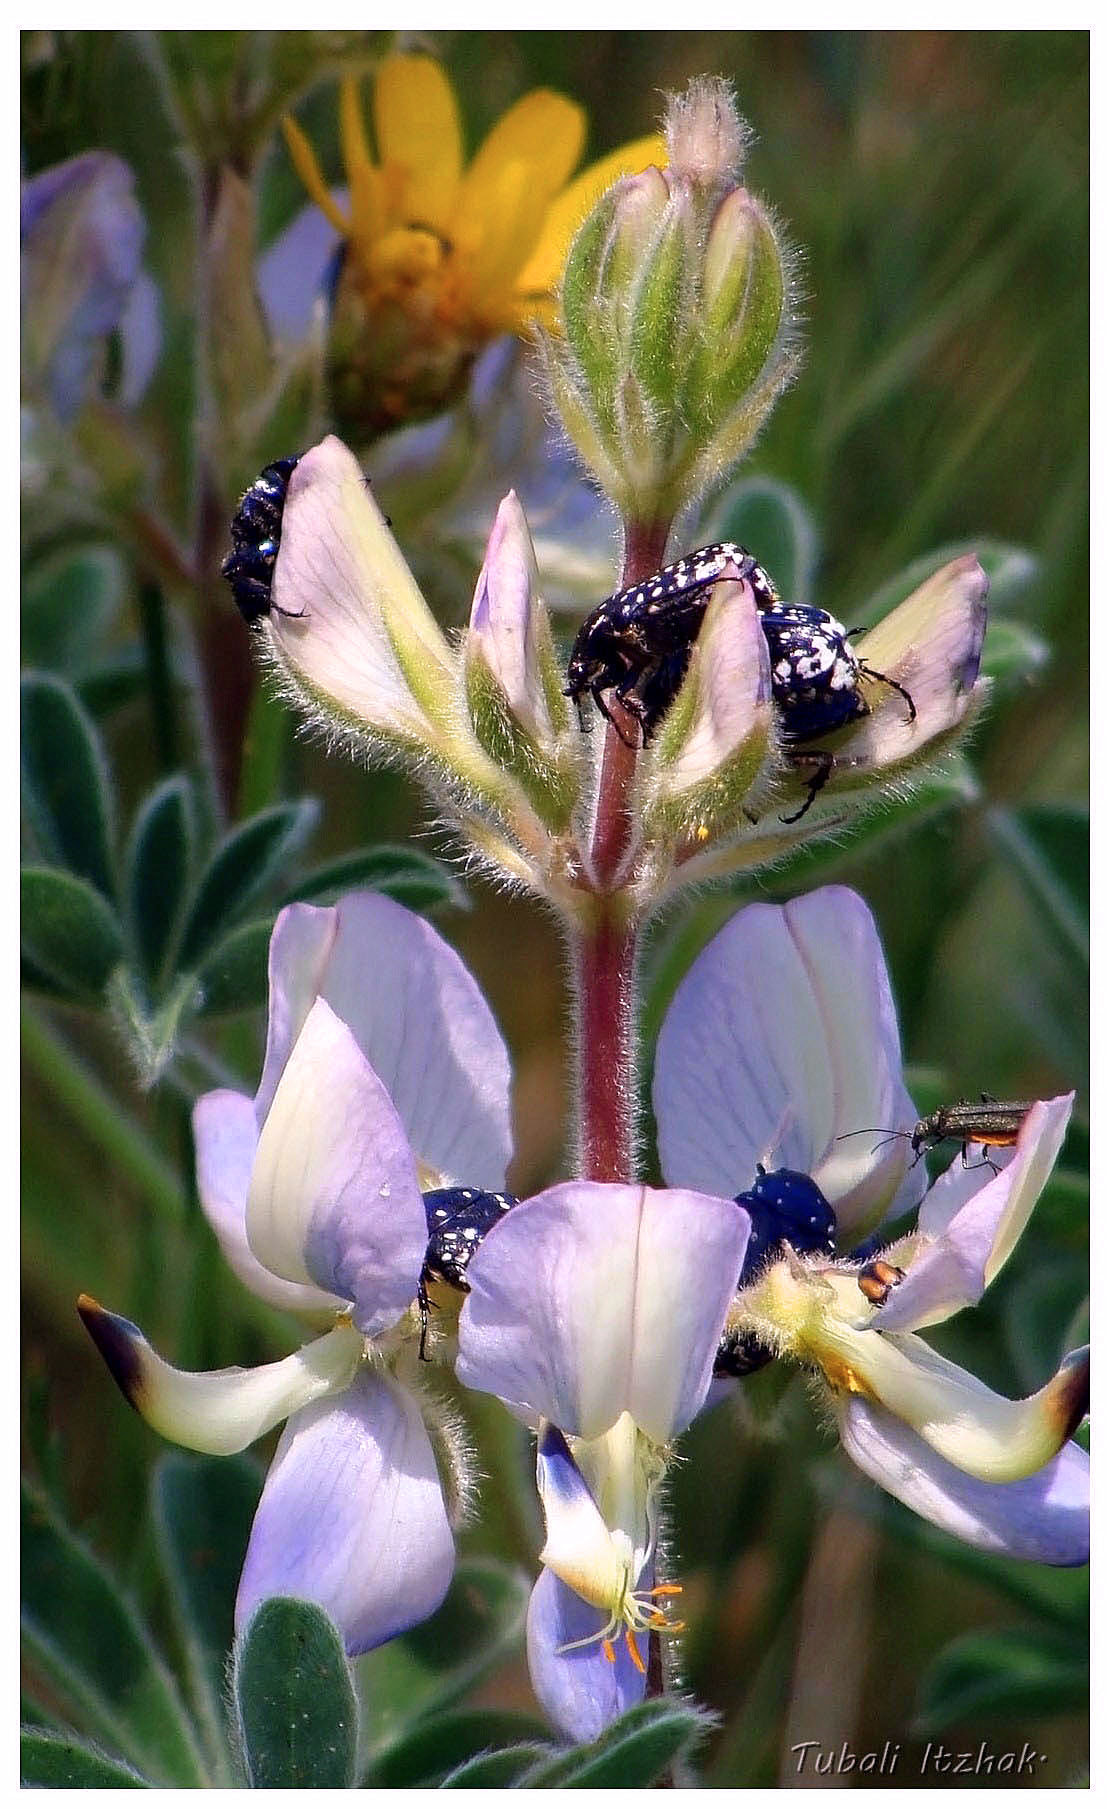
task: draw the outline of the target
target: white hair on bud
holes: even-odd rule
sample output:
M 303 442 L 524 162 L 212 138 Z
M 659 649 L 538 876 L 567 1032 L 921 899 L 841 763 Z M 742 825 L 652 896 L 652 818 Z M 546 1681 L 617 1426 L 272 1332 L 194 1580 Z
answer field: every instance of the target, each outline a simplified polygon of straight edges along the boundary
M 738 179 L 753 134 L 738 112 L 733 85 L 723 77 L 699 76 L 690 82 L 685 94 L 668 96 L 664 125 L 672 175 L 699 188 L 712 189 L 726 187 Z

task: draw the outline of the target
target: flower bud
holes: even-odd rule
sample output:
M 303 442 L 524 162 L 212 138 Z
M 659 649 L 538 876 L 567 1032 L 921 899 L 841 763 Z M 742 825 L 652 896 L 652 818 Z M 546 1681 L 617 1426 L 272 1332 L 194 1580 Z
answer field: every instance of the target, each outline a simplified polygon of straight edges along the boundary
M 527 521 L 515 493 L 511 491 L 500 504 L 475 592 L 464 658 L 465 689 L 472 725 L 479 743 L 495 762 L 517 778 L 544 821 L 554 828 L 567 825 L 575 795 L 573 756 L 561 742 L 570 720 L 546 610 L 537 593 L 537 566 Z
M 684 683 L 646 757 L 645 827 L 649 838 L 701 846 L 728 833 L 746 820 L 746 801 L 774 747 L 772 735 L 773 712 L 767 643 L 760 627 L 751 584 L 724 582 L 706 614 Z
M 584 223 L 569 254 L 559 298 L 567 341 L 547 345 L 551 389 L 567 430 L 600 483 L 628 519 L 665 523 L 743 454 L 792 370 L 789 261 L 768 212 L 736 182 L 748 135 L 726 83 L 703 80 L 670 105 L 668 123 L 669 169 L 650 169 L 609 189 Z

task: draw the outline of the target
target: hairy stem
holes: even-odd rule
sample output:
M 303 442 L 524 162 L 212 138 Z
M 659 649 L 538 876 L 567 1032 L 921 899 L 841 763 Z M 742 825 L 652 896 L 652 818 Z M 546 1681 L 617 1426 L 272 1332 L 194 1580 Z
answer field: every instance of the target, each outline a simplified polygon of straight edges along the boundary
M 636 926 L 613 897 L 599 896 L 591 926 L 578 934 L 575 950 L 578 1037 L 579 1171 L 583 1178 L 600 1181 L 627 1181 L 634 1178 L 636 1155 L 636 969 L 638 936 Z
M 636 1113 L 638 1072 L 636 989 L 639 924 L 619 886 L 635 832 L 630 806 L 637 761 L 639 727 L 634 717 L 610 698 L 619 726 L 611 722 L 606 732 L 590 861 L 593 907 L 573 934 L 578 1036 L 577 1115 L 579 1130 L 579 1168 L 583 1178 L 602 1181 L 627 1181 L 635 1178 L 637 1141 Z M 650 575 L 661 564 L 669 523 L 627 524 L 622 588 Z

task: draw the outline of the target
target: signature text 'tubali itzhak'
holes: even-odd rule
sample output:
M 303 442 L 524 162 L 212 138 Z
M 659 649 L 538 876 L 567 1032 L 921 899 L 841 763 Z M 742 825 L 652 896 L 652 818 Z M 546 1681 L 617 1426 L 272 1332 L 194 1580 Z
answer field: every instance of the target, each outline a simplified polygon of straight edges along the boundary
M 976 1750 L 952 1750 L 941 1743 L 927 1741 L 917 1767 L 918 1775 L 936 1774 L 952 1776 L 1035 1775 L 1035 1767 L 1045 1764 L 1047 1758 L 1026 1740 L 1019 1749 L 993 1750 L 983 1741 Z M 804 1741 L 792 1745 L 790 1749 L 796 1760 L 796 1776 L 808 1771 L 818 1776 L 841 1775 L 853 1772 L 893 1777 L 899 1769 L 910 1770 L 915 1761 L 910 1757 L 901 1765 L 901 1743 L 885 1741 L 883 1748 L 857 1753 L 844 1742 L 839 1749 L 825 1748 L 817 1741 Z

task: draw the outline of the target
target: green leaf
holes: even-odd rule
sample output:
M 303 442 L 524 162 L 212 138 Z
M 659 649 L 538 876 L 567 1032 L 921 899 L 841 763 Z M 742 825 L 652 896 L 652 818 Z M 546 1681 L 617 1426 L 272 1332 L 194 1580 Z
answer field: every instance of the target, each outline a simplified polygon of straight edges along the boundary
M 22 748 L 21 755 L 21 791 L 25 815 L 44 858 L 87 880 L 109 899 L 115 895 L 111 826 L 111 788 L 105 756 L 95 727 L 69 686 L 57 678 L 40 672 L 25 675 L 21 685 Z
M 782 597 L 809 600 L 813 597 L 820 547 L 819 533 L 813 516 L 797 490 L 766 475 L 743 479 L 716 501 L 700 531 L 707 541 L 735 540 L 748 549 L 766 567 Z
M 518 1788 L 649 1788 L 708 1731 L 711 1721 L 702 1711 L 668 1697 L 641 1702 L 615 1721 L 598 1740 L 545 1761 L 519 1778 Z
M 1013 870 L 1045 924 L 1048 934 L 1086 968 L 1089 954 L 1088 905 L 1089 824 L 1087 811 L 1081 807 L 1037 805 L 1015 810 L 994 809 L 986 815 L 990 833 L 1010 861 Z
M 549 1745 L 530 1745 L 526 1744 L 484 1754 L 466 1761 L 441 1781 L 440 1788 L 478 1788 L 501 1789 L 515 1787 L 520 1779 L 532 1768 L 549 1757 L 554 1749 Z
M 527 1578 L 492 1560 L 471 1560 L 458 1566 L 447 1598 L 435 1615 L 402 1637 L 358 1660 L 357 1673 L 376 1751 L 421 1719 L 449 1708 L 520 1647 L 529 1590 Z
M 21 615 L 22 658 L 30 666 L 53 670 L 72 670 L 85 660 L 121 606 L 126 582 L 123 562 L 109 547 L 90 547 L 75 554 L 67 553 L 36 566 L 26 577 Z
M 197 974 L 200 996 L 198 1016 L 226 1015 L 249 1010 L 265 1002 L 268 988 L 268 950 L 274 926 L 272 917 L 247 923 L 230 933 L 206 958 Z
M 237 826 L 218 849 L 201 880 L 187 919 L 179 962 L 183 968 L 195 965 L 230 925 L 267 889 L 309 834 L 320 812 L 314 800 L 304 799 L 296 803 L 278 804 Z
M 150 1781 L 118 1759 L 110 1757 L 72 1735 L 55 1735 L 26 1730 L 21 1732 L 20 1751 L 20 1782 L 22 1788 L 152 1788 Z
M 102 895 L 86 881 L 70 873 L 51 867 L 24 867 L 21 873 L 21 945 L 26 956 L 46 977 L 69 992 L 100 996 L 123 952 L 123 932 L 114 912 Z
M 1040 1626 L 966 1635 L 951 1642 L 928 1669 L 920 1684 L 913 1727 L 917 1735 L 930 1735 L 961 1721 L 979 1722 L 991 1717 L 1015 1719 L 1079 1712 L 1088 1701 L 1088 1674 L 1084 1639 L 1053 1628 Z
M 467 910 L 471 902 L 456 876 L 440 862 L 418 850 L 400 846 L 380 845 L 345 855 L 305 875 L 282 901 L 328 902 L 357 887 L 368 887 L 380 891 L 415 911 L 425 911 L 444 904 Z
M 191 1456 L 168 1452 L 156 1466 L 153 1487 L 153 1506 L 156 1537 L 184 1653 L 191 1692 L 214 1764 L 226 1770 L 227 1752 L 224 1731 L 226 1656 L 234 1641 L 234 1607 L 240 1572 L 263 1479 L 256 1465 L 246 1457 L 216 1458 Z
M 121 965 L 112 973 L 107 990 L 107 999 L 127 1044 L 140 1086 L 146 1091 L 159 1080 L 173 1056 L 182 1023 L 192 1015 L 198 999 L 198 985 L 194 976 L 186 974 L 165 999 L 151 1006 L 141 981 Z
M 183 774 L 165 781 L 146 797 L 135 821 L 125 855 L 125 905 L 129 929 L 143 972 L 155 983 L 170 969 L 174 947 L 180 932 L 194 856 L 196 837 L 195 809 L 191 784 Z
M 466 1758 L 491 1755 L 492 1750 L 515 1743 L 545 1741 L 548 1731 L 543 1722 L 520 1714 L 487 1710 L 467 1710 L 453 1712 L 420 1721 L 398 1741 L 379 1753 L 364 1778 L 362 1788 L 410 1788 L 420 1784 L 435 1785 L 452 1773 Z
M 975 554 L 989 579 L 989 601 L 990 619 L 1007 610 L 1032 587 L 1041 570 L 1040 562 L 1028 549 L 985 538 L 950 543 L 918 558 L 881 586 L 859 607 L 854 618 L 865 626 L 880 620 L 944 565 L 967 553 Z
M 251 1788 L 348 1788 L 353 1784 L 357 1730 L 357 1706 L 339 1634 L 327 1614 L 316 1604 L 280 1597 L 266 1600 L 257 1611 L 236 1654 L 233 1684 L 235 1707 Z
M 187 1717 L 172 1680 L 153 1643 L 113 1579 L 83 1543 L 63 1526 L 35 1491 L 23 1485 L 22 1621 L 31 1660 L 84 1725 L 161 1783 L 196 1787 L 207 1782 Z

